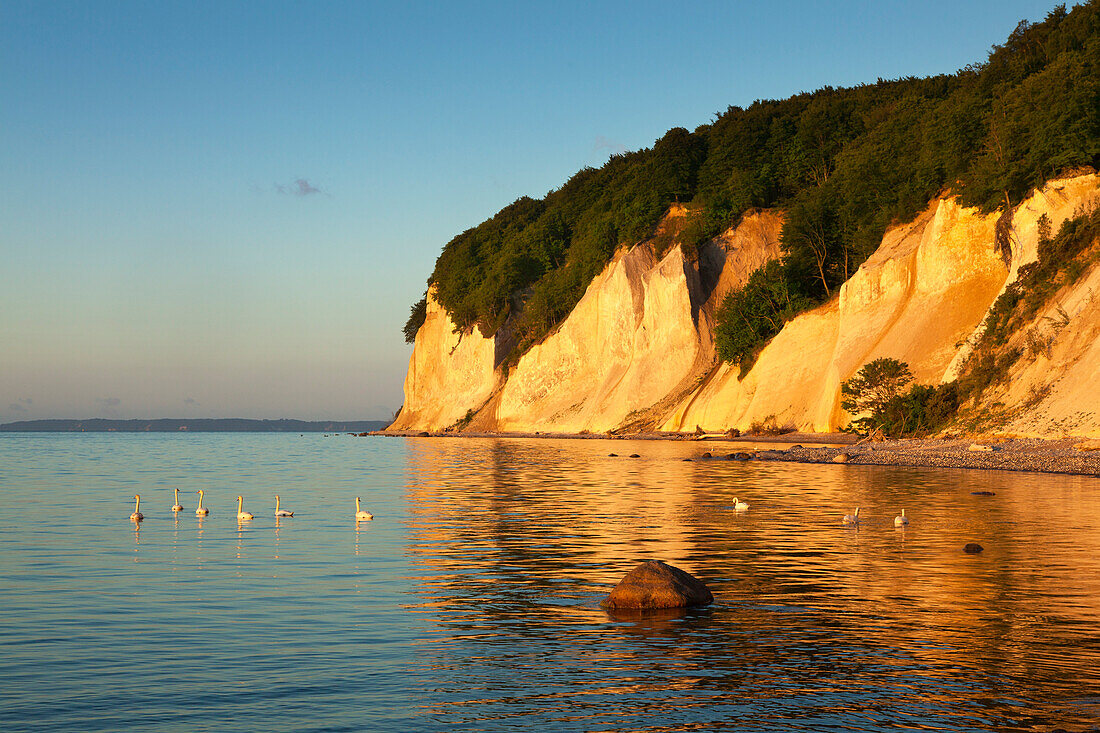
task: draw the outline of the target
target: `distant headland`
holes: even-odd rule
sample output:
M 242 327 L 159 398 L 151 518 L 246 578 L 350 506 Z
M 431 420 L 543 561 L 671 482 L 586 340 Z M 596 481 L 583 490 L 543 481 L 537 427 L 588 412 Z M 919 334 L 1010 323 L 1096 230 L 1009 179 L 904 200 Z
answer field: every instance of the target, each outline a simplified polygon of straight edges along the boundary
M 175 419 L 171 418 L 149 419 L 129 419 L 123 420 L 95 418 L 86 420 L 66 419 L 52 419 L 20 421 L 0 424 L 0 431 L 9 432 L 300 432 L 365 432 L 383 429 L 388 423 L 383 420 L 341 421 L 309 421 L 289 419 L 265 420 L 233 418 L 221 419 Z

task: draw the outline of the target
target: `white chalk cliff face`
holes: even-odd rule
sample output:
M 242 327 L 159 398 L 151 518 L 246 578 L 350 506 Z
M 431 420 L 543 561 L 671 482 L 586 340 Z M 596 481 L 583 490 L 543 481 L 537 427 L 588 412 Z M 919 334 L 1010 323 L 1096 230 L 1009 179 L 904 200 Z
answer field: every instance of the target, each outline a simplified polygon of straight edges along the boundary
M 1010 371 L 1005 385 L 984 395 L 981 406 L 1000 419 L 995 422 L 1002 432 L 1028 437 L 1060 437 L 1066 435 L 1100 438 L 1100 263 L 1095 263 L 1074 284 L 1062 287 L 1033 320 L 1010 339 L 1008 346 L 1018 346 L 1024 354 Z M 1080 176 L 1051 182 L 1015 210 L 1011 283 L 1020 267 L 1037 260 L 1038 222 L 1044 213 L 1049 217 L 1052 232 L 1056 233 L 1066 219 L 1100 207 L 1099 176 Z M 1029 345 L 1029 337 L 1041 345 L 1038 350 Z
M 742 429 L 773 415 L 778 423 L 810 431 L 834 431 L 848 420 L 839 407 L 841 383 L 874 358 L 891 357 L 908 362 L 918 382 L 936 383 L 954 378 L 988 310 L 1022 265 L 1036 258 L 1039 218 L 1046 213 L 1054 232 L 1075 212 L 1100 203 L 1100 178 L 1091 174 L 1049 182 L 1014 210 L 1011 253 L 999 251 L 993 238 L 998 215 L 983 215 L 948 198 L 935 201 L 913 221 L 888 230 L 879 248 L 827 304 L 793 319 L 764 349 L 747 376 L 716 360 L 713 335 L 714 315 L 723 296 L 763 263 L 778 256 L 782 216 L 770 211 L 748 215 L 733 229 L 700 248 L 697 261 L 689 261 L 677 244 L 658 260 L 648 243 L 621 251 L 593 283 L 570 315 L 556 330 L 522 356 L 506 377 L 494 369 L 494 341 L 471 332 L 458 338 L 447 315 L 429 298 L 428 319 L 419 331 L 405 384 L 405 407 L 392 429 L 440 429 L 476 410 L 473 428 L 506 431 L 603 431 L 623 428 L 677 431 Z M 1059 305 L 1071 320 L 1056 333 L 1048 356 L 1017 365 L 1020 376 L 1010 391 L 997 397 L 1039 407 L 1007 417 L 1010 430 L 1033 435 L 1100 435 L 1100 267 L 1059 296 Z
M 468 410 L 480 408 L 496 386 L 497 376 L 494 370 L 494 339 L 482 337 L 476 329 L 463 333 L 456 333 L 452 320 L 429 291 L 427 298 L 427 312 L 425 321 L 417 333 L 413 351 L 404 385 L 404 404 L 398 417 L 389 429 L 439 430 L 450 426 L 465 416 Z

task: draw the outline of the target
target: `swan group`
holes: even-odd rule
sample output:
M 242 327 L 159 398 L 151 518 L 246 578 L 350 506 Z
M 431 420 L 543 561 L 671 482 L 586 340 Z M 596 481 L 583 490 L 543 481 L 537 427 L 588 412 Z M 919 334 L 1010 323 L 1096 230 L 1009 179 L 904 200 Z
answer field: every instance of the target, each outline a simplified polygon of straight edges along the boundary
M 361 507 L 361 498 L 356 496 L 355 503 L 356 509 L 355 518 L 356 522 L 373 520 L 374 515 Z M 237 518 L 239 522 L 254 520 L 254 514 L 243 509 L 243 496 L 238 496 Z M 198 506 L 195 511 L 197 517 L 202 518 L 210 515 L 210 509 L 204 505 L 204 490 L 198 490 Z M 281 500 L 279 495 L 275 495 L 275 508 L 274 517 L 279 518 L 294 517 L 294 512 L 281 508 Z M 144 516 L 140 511 L 141 495 L 135 495 L 135 508 L 129 519 L 135 522 L 143 522 Z M 184 510 L 179 499 L 179 488 L 174 488 L 174 505 L 170 508 L 174 514 Z M 735 507 L 740 511 L 747 509 L 749 505 L 735 500 Z
M 847 525 L 858 526 L 860 523 L 859 513 L 861 508 L 856 507 L 853 514 L 843 516 L 842 522 Z M 909 523 L 909 519 L 906 515 L 903 508 L 900 514 L 894 518 L 894 527 L 905 528 Z

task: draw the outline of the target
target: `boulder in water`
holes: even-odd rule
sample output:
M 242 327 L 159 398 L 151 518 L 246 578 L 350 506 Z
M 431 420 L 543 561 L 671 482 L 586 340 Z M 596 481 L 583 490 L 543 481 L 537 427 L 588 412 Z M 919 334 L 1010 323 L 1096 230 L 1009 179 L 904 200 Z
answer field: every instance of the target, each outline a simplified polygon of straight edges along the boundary
M 963 549 L 964 552 L 968 554 L 976 554 L 981 553 L 984 549 L 980 544 L 971 542 L 966 544 Z
M 648 561 L 641 564 L 626 575 L 600 605 L 607 610 L 624 609 L 636 610 L 701 606 L 709 604 L 713 601 L 713 595 L 706 585 L 688 573 L 675 567 L 659 561 Z

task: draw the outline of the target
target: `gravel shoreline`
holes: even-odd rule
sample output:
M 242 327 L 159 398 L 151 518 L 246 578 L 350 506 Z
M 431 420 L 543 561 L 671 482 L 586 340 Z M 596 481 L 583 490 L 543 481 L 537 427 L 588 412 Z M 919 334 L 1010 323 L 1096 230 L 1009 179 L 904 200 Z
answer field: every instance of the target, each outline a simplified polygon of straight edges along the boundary
M 851 465 L 869 465 L 996 470 L 1081 475 L 1100 477 L 1100 441 L 1075 438 L 1053 440 L 1028 438 L 936 439 L 893 439 L 877 442 L 866 441 L 845 433 L 795 433 L 779 436 L 738 436 L 710 435 L 702 436 L 674 433 L 643 433 L 627 435 L 536 433 L 429 433 L 421 431 L 379 431 L 370 434 L 392 437 L 453 437 L 635 440 L 667 440 L 699 443 L 699 454 L 687 460 L 753 460 L 810 463 L 843 463 Z M 789 448 L 737 450 L 737 443 L 790 444 Z M 1092 450 L 1079 450 L 1078 445 L 1092 445 Z M 717 451 L 724 444 L 734 452 Z
M 975 442 L 963 439 L 897 439 L 874 443 L 866 442 L 842 448 L 830 448 L 794 446 L 786 450 L 756 451 L 755 459 L 808 463 L 845 463 L 851 465 L 913 466 L 922 467 L 998 470 L 1100 476 L 1100 450 L 1080 450 L 1074 447 L 1086 441 L 1071 438 L 1059 440 L 1029 439 L 1001 439 Z

